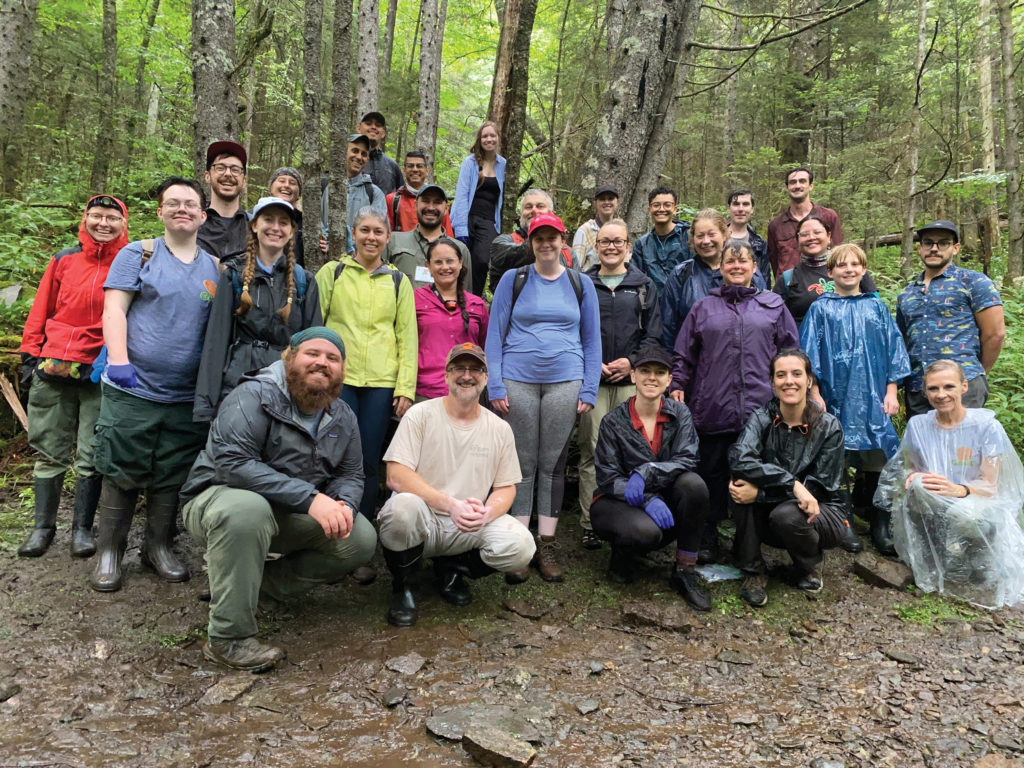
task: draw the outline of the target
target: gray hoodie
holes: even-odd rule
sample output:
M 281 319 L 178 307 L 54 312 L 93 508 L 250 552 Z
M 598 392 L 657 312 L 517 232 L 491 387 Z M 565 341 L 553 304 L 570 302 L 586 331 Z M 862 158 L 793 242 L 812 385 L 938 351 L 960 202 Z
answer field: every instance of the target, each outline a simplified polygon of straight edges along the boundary
M 348 180 L 347 221 L 350 230 L 354 225 L 356 215 L 361 208 L 369 206 L 386 218 L 387 212 L 386 197 L 379 187 L 372 183 L 370 176 L 364 172 Z M 328 231 L 328 211 L 329 187 L 324 187 L 321 200 L 321 226 L 322 232 L 326 238 Z

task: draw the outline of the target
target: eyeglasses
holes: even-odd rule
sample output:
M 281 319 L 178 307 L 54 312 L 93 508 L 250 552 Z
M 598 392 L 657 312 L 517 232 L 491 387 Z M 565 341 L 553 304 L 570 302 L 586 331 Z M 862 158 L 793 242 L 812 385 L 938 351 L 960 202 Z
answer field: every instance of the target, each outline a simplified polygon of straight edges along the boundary
M 199 202 L 191 200 L 187 201 L 181 201 L 174 199 L 164 199 L 160 206 L 163 209 L 170 211 L 174 211 L 183 208 L 187 211 L 191 212 L 195 212 L 199 211 L 201 207 Z
M 86 216 L 87 221 L 94 223 L 100 223 L 102 222 L 112 224 L 117 224 L 122 222 L 125 220 L 122 216 L 115 214 L 106 215 L 95 213 L 88 213 Z
M 404 162 L 404 168 L 412 170 L 425 170 L 427 166 L 423 163 L 414 163 Z
M 954 243 L 954 241 L 950 239 L 945 239 L 937 241 L 929 239 L 922 239 L 920 242 L 920 246 L 929 251 L 933 247 L 937 246 L 940 249 L 945 249 L 951 247 Z
M 222 163 L 216 163 L 212 165 L 212 170 L 220 174 L 226 174 L 234 176 L 241 176 L 245 174 L 245 170 L 243 166 L 239 165 L 229 165 Z
M 653 203 L 649 206 L 651 210 L 675 210 L 675 203 Z
M 622 238 L 611 239 L 607 238 L 601 238 L 596 240 L 597 245 L 606 247 L 609 246 L 613 246 L 617 248 L 623 247 L 628 241 Z
M 475 376 L 479 376 L 486 373 L 486 369 L 481 367 L 459 366 L 452 366 L 447 369 L 450 372 L 460 376 L 468 374 Z

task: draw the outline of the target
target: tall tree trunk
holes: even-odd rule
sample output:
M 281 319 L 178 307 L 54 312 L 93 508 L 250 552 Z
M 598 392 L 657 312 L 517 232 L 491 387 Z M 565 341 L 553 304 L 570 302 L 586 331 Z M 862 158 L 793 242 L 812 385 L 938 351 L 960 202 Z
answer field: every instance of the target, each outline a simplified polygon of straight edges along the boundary
M 619 62 L 606 89 L 581 179 L 581 190 L 588 196 L 601 184 L 614 184 L 623 196 L 621 210 L 634 233 L 646 229 L 646 193 L 656 182 L 664 166 L 665 147 L 674 130 L 677 98 L 677 78 L 682 82 L 687 66 L 681 62 L 696 25 L 701 5 L 700 0 L 630 0 L 626 16 L 631 22 L 624 28 L 615 59 Z
M 321 230 L 321 186 L 320 179 L 322 171 L 321 113 L 322 109 L 321 63 L 324 5 L 323 0 L 305 0 L 303 27 L 303 78 L 302 99 L 303 107 L 302 140 L 302 171 L 304 182 L 301 195 L 303 212 L 303 246 L 305 267 L 314 274 L 324 261 L 319 245 Z M 343 8 L 347 7 L 350 18 L 352 5 L 344 0 L 336 0 L 336 4 Z
M 98 193 L 105 191 L 111 156 L 114 150 L 115 136 L 113 115 L 114 115 L 117 57 L 117 0 L 103 0 L 102 25 L 103 56 L 99 94 L 99 115 L 91 175 L 91 192 Z
M 378 65 L 379 9 L 379 0 L 358 0 L 358 37 L 357 70 L 358 86 L 356 90 L 357 112 L 360 116 L 366 112 L 377 109 L 379 96 Z
M 927 36 L 927 0 L 918 0 L 917 48 L 916 55 L 914 91 L 914 99 L 911 112 L 911 122 L 907 140 L 908 144 L 907 163 L 908 167 L 907 196 L 901 245 L 900 272 L 905 277 L 909 277 L 914 268 L 915 258 L 913 241 L 915 220 L 917 205 L 918 147 L 920 142 L 921 104 Z
M 328 128 L 330 139 L 328 164 L 329 172 L 329 199 L 328 222 L 330 232 L 328 253 L 331 258 L 339 258 L 347 249 L 348 238 L 347 217 L 347 194 L 348 190 L 346 169 L 347 139 L 351 127 L 350 118 L 352 97 L 351 90 L 352 13 L 351 3 L 346 0 L 336 0 L 332 46 L 333 50 L 332 71 L 333 89 Z
M 197 178 L 201 178 L 205 170 L 205 152 L 211 141 L 237 138 L 237 97 L 233 80 L 235 68 L 235 0 L 192 0 L 192 30 L 194 114 L 193 125 L 194 159 Z
M 383 51 L 383 59 L 381 67 L 381 78 L 386 80 L 389 76 L 392 68 L 394 40 L 397 12 L 398 4 L 398 0 L 388 0 L 388 6 L 386 18 L 385 36 L 382 47 Z
M 624 23 L 627 6 L 626 0 L 608 0 L 606 10 L 605 24 L 606 32 L 606 43 L 607 51 L 611 56 L 618 48 L 618 44 Z
M 159 128 L 159 117 L 160 91 L 159 86 L 155 82 L 151 84 L 147 110 L 147 116 L 145 132 L 145 136 L 156 136 Z
M 511 75 L 505 101 L 504 125 L 498 122 L 502 151 L 507 160 L 502 215 L 502 222 L 509 222 L 516 218 L 519 177 L 522 158 L 522 145 L 526 119 L 526 107 L 529 85 L 529 70 L 530 44 L 538 0 L 521 0 L 519 24 L 515 35 L 511 59 Z
M 814 65 L 817 29 L 811 29 L 791 39 L 788 52 L 787 73 L 781 84 L 783 103 L 781 111 L 782 122 L 778 140 L 782 163 L 790 165 L 808 163 L 809 155 L 812 111 L 809 98 L 813 83 L 812 72 Z M 819 0 L 800 0 L 796 5 L 795 11 L 805 14 L 812 14 L 818 11 Z
M 133 106 L 128 119 L 127 132 L 129 144 L 129 158 L 133 157 L 134 143 L 138 136 L 139 117 L 147 110 L 148 92 L 145 82 L 146 65 L 149 47 L 159 11 L 161 0 L 152 0 L 148 10 L 136 61 Z
M 979 73 L 979 107 L 982 129 L 982 169 L 990 176 L 996 173 L 995 146 L 996 127 L 993 103 L 997 86 L 996 78 L 993 72 L 993 44 L 990 30 L 997 27 L 998 20 L 993 12 L 991 0 L 979 0 L 977 40 Z M 984 204 L 981 219 L 981 256 L 984 269 L 988 274 L 992 255 L 999 247 L 997 192 L 993 184 L 987 185 L 986 196 L 991 202 Z
M 1016 100 L 1014 49 L 1014 32 L 1011 5 L 1011 0 L 998 0 L 1002 62 L 1002 85 L 1004 125 L 1003 162 L 1006 173 L 1006 201 L 1009 221 L 1007 269 L 1004 284 L 1011 285 L 1021 277 L 1024 259 L 1024 224 L 1022 220 L 1021 177 L 1019 147 L 1019 129 Z
M 523 0 L 507 0 L 501 17 L 501 28 L 495 61 L 494 72 L 488 110 L 489 118 L 499 126 L 499 135 L 503 141 L 508 120 L 508 101 L 510 96 L 513 50 L 520 21 Z
M 13 194 L 17 186 L 17 173 L 20 163 L 20 148 L 18 144 L 21 138 L 25 109 L 29 92 L 25 86 L 31 66 L 34 45 L 38 0 L 2 0 L 0 7 L 0 195 L 7 196 Z
M 437 0 L 421 0 L 422 35 L 419 62 L 419 106 L 416 121 L 415 147 L 426 152 L 430 163 L 434 162 L 439 110 L 441 66 L 444 34 L 443 19 Z M 447 0 L 442 0 L 442 6 L 446 12 Z
M 571 0 L 566 0 L 561 19 L 556 60 L 556 67 L 550 108 L 549 131 L 550 139 L 548 149 L 548 171 L 546 177 L 547 186 L 553 185 L 556 177 L 556 125 L 559 102 L 564 50 L 566 39 L 566 33 L 567 19 L 573 4 Z M 530 121 L 528 119 L 526 129 L 530 133 Z
M 736 112 L 738 93 L 738 84 L 739 74 L 735 73 L 725 84 L 726 91 L 725 96 L 723 138 L 723 165 L 726 176 L 730 175 L 735 159 L 735 143 L 738 127 Z M 742 19 L 738 15 L 732 19 L 728 45 L 737 47 L 742 41 Z

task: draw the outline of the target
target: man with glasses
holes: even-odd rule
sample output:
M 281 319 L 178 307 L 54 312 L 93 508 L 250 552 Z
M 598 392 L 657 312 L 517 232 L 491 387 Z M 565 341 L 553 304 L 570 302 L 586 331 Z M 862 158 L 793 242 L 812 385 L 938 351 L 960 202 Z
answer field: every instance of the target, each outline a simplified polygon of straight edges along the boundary
M 676 192 L 666 187 L 657 187 L 648 194 L 649 203 L 648 210 L 653 225 L 651 230 L 639 238 L 633 247 L 632 264 L 650 277 L 659 291 L 663 289 L 669 277 L 676 266 L 693 257 L 689 242 L 689 224 L 676 218 L 677 202 Z
M 431 173 L 431 168 L 424 153 L 418 149 L 406 153 L 404 165 L 405 182 L 394 191 L 386 195 L 388 220 L 393 233 L 409 231 L 415 228 L 417 222 L 416 201 Z M 447 210 L 443 219 L 444 232 L 449 238 L 453 237 L 452 225 Z
M 249 227 L 249 216 L 241 202 L 245 191 L 247 157 L 245 149 L 236 142 L 227 140 L 214 142 L 208 147 L 207 154 L 205 181 L 210 190 L 210 202 L 206 212 L 206 219 L 199 231 L 198 241 L 204 250 L 223 261 L 246 251 Z
M 413 626 L 419 616 L 410 586 L 424 556 L 433 558 L 434 579 L 443 599 L 456 606 L 468 605 L 473 598 L 463 577 L 478 578 L 496 572 L 512 572 L 528 566 L 536 547 L 529 530 L 507 514 L 522 476 L 511 429 L 503 419 L 481 407 L 479 401 L 488 379 L 485 352 L 477 345 L 465 343 L 454 346 L 447 356 L 445 376 L 450 394 L 414 405 L 404 416 L 383 460 L 387 463 L 387 485 L 394 492 L 378 515 L 379 536 L 394 585 L 386 621 L 397 627 Z
M 905 381 L 905 400 L 908 418 L 932 410 L 923 391 L 922 372 L 927 365 L 938 359 L 951 359 L 961 366 L 968 381 L 968 388 L 963 397 L 964 406 L 970 408 L 984 407 L 988 392 L 987 375 L 998 358 L 1005 335 L 1004 313 L 1000 296 L 991 279 L 982 273 L 959 267 L 951 261 L 960 251 L 959 230 L 952 221 L 938 220 L 917 230 L 918 252 L 925 268 L 898 297 L 897 323 L 904 337 L 913 372 Z

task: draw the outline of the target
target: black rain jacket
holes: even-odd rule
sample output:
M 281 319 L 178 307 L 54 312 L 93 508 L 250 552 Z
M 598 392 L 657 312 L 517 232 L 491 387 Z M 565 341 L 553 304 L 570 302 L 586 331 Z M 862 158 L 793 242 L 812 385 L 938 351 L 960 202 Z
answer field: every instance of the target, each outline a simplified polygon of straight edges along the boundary
M 631 358 L 645 340 L 659 344 L 661 333 L 661 314 L 657 289 L 651 279 L 627 262 L 627 271 L 622 281 L 614 291 L 608 288 L 598 275 L 600 266 L 596 265 L 585 273 L 593 282 L 598 299 L 603 363 L 608 363 L 624 357 Z M 631 377 L 627 376 L 614 385 L 632 386 Z

